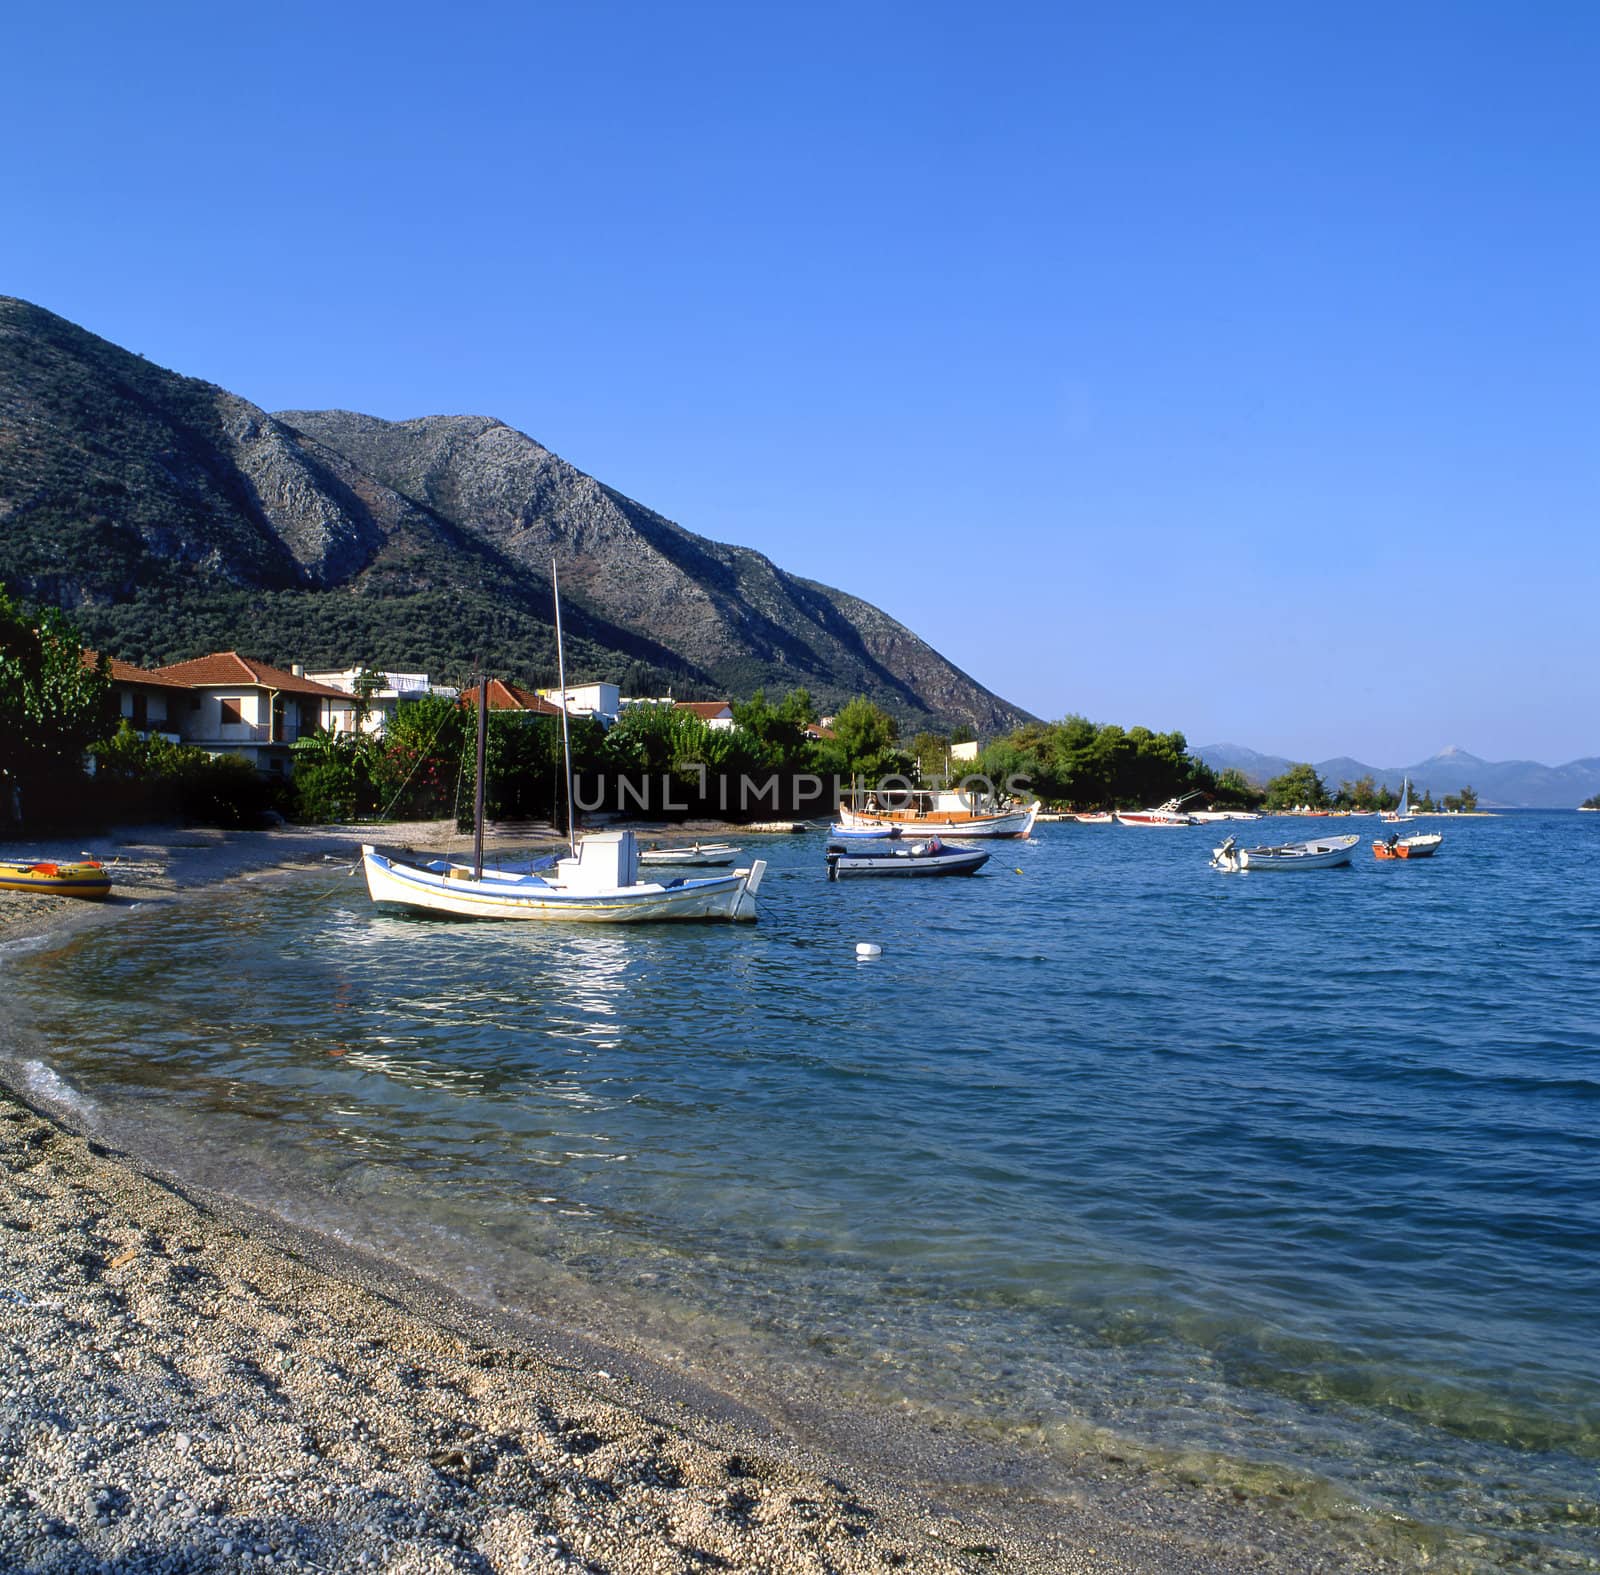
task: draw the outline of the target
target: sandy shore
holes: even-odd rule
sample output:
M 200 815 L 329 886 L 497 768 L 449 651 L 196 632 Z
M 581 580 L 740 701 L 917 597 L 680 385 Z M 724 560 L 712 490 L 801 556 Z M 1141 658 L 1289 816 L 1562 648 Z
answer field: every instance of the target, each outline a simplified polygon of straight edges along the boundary
M 1068 1491 L 979 1491 L 939 1475 L 949 1451 L 926 1450 L 921 1470 L 823 1457 L 743 1402 L 735 1386 L 699 1400 L 679 1382 L 571 1332 L 556 1340 L 494 1321 L 442 1292 L 133 1165 L 54 1116 L 36 1090 L 30 1099 L 0 1093 L 0 1568 L 35 1572 L 284 1569 L 336 1571 L 1084 1571 L 1182 1575 L 1400 1570 L 1413 1565 L 1340 1551 L 1268 1504 L 1090 1468 Z M 295 866 L 337 868 L 372 834 L 353 829 L 286 829 L 263 833 L 139 832 L 35 852 L 120 859 L 117 897 L 99 906 L 0 893 L 0 944 L 41 943 L 88 924 L 137 924 L 139 911 L 217 881 Z M 454 828 L 439 822 L 384 841 L 459 848 Z

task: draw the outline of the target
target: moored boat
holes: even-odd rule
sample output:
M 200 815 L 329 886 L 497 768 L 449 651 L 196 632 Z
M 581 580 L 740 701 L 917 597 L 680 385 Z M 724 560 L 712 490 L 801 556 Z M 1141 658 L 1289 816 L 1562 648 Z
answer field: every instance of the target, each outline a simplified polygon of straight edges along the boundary
M 109 895 L 112 882 L 110 873 L 98 860 L 87 859 L 68 863 L 47 860 L 0 862 L 0 890 L 34 892 L 75 897 L 88 900 L 102 900 Z
M 1422 833 L 1403 838 L 1394 833 L 1384 839 L 1374 841 L 1372 845 L 1375 858 L 1381 861 L 1419 859 L 1433 856 L 1444 839 L 1442 833 Z
M 962 838 L 1024 838 L 1030 835 L 1041 806 L 1038 801 L 1026 805 L 998 804 L 955 790 L 918 790 L 879 797 L 870 793 L 859 807 L 841 802 L 839 810 L 840 825 L 850 831 L 869 831 L 877 827 L 881 836 L 887 827 L 898 827 L 908 835 L 947 835 Z
M 575 856 L 556 860 L 550 868 L 522 871 L 492 870 L 444 859 L 416 863 L 364 844 L 362 863 L 371 900 L 421 911 L 472 918 L 615 923 L 696 920 L 748 921 L 756 919 L 756 896 L 767 864 L 757 859 L 751 867 L 713 876 L 640 880 L 634 833 L 625 830 L 592 834 L 581 839 Z
M 876 847 L 832 844 L 827 849 L 828 874 L 831 880 L 864 876 L 916 877 L 946 875 L 969 875 L 975 873 L 991 856 L 986 850 L 949 846 L 936 837 L 918 841 L 903 837 Z
M 1182 808 L 1184 799 L 1173 798 L 1154 808 L 1128 811 L 1120 810 L 1115 811 L 1115 817 L 1118 824 L 1127 826 L 1169 828 L 1191 826 L 1198 823 L 1193 815 Z
M 734 845 L 723 843 L 696 843 L 691 846 L 663 847 L 655 846 L 641 849 L 638 855 L 640 866 L 703 867 L 721 867 L 733 864 L 742 850 Z
M 1361 841 L 1358 834 L 1311 839 L 1301 842 L 1239 850 L 1232 836 L 1213 851 L 1211 862 L 1216 869 L 1231 872 L 1324 868 L 1350 864 L 1355 846 Z

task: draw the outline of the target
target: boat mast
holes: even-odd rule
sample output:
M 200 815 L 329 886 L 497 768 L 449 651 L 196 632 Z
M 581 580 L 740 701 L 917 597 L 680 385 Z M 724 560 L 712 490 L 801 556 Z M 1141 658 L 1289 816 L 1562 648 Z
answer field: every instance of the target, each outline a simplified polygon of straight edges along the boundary
M 573 787 L 562 631 L 559 595 L 559 581 L 556 561 L 552 556 L 552 581 L 553 585 L 560 699 L 569 850 L 573 857 L 577 855 L 573 798 Z
M 486 736 L 487 730 L 487 677 L 480 669 L 477 717 L 474 806 L 474 880 L 481 880 L 483 868 L 483 829 L 485 805 Z

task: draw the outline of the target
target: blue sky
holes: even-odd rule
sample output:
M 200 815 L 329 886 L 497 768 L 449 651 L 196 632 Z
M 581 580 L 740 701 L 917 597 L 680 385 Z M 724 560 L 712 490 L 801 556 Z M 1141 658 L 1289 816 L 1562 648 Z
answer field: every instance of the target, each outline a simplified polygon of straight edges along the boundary
M 1308 759 L 1343 753 L 1400 765 L 1451 743 L 1492 758 L 1600 755 L 1595 626 L 1600 392 L 1600 10 L 1583 3 L 1302 6 L 844 5 L 395 5 L 29 7 L 9 18 L 0 120 L 0 291 L 24 296 L 172 368 L 211 379 L 268 408 L 341 406 L 393 417 L 470 411 L 498 416 L 671 519 L 878 602 L 987 684 L 1036 713 L 1147 725 Z

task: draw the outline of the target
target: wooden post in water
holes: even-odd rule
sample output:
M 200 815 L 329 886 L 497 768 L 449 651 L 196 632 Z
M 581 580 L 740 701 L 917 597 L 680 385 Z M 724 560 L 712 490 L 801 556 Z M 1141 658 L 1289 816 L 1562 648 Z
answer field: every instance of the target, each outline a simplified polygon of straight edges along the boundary
M 557 645 L 564 769 L 568 828 L 569 851 L 573 858 L 577 856 L 572 773 L 560 605 L 558 572 L 555 560 L 552 556 L 552 577 Z
M 477 722 L 474 811 L 474 879 L 481 879 L 483 867 L 483 842 L 485 805 L 486 799 L 485 786 L 487 718 L 487 676 L 480 671 Z

